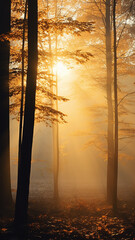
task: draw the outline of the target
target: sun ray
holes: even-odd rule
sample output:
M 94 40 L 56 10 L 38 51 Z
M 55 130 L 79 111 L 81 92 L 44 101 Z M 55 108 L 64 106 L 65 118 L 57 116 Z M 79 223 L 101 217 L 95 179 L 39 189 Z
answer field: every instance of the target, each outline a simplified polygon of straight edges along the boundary
M 56 74 L 57 73 L 60 78 L 65 76 L 66 74 L 67 76 L 68 71 L 67 66 L 62 62 L 60 61 L 58 62 L 54 65 L 53 70 L 54 74 Z

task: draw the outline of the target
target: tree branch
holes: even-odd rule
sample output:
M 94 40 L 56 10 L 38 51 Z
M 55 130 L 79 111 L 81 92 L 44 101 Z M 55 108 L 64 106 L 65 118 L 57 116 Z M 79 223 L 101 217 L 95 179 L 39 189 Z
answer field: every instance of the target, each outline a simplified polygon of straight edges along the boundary
M 122 101 L 127 97 L 130 95 L 135 94 L 135 91 L 133 92 L 127 93 L 120 101 L 119 100 L 118 107 Z
M 130 6 L 129 11 L 127 15 L 125 23 L 122 30 L 121 31 L 119 38 L 117 42 L 117 46 L 116 47 L 118 48 L 119 43 L 123 33 L 127 24 L 127 20 L 132 10 L 133 5 L 133 1 L 132 1 Z

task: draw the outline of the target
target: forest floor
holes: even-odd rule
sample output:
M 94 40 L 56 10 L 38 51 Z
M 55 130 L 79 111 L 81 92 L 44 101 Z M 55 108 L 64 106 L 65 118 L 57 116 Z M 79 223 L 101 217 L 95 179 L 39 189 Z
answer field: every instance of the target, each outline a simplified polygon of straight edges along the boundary
M 35 201 L 30 201 L 29 212 L 28 226 L 23 228 L 15 229 L 13 226 L 13 218 L 1 218 L 0 223 L 0 240 L 39 240 L 37 239 L 46 240 L 60 240 L 75 239 L 79 240 L 90 239 L 105 239 L 109 240 L 112 239 L 135 240 L 135 202 L 125 202 L 121 201 L 118 205 L 118 212 L 114 215 L 110 206 L 105 203 L 105 201 L 97 201 L 91 202 L 75 199 L 77 200 L 68 200 L 70 201 L 62 200 L 57 207 L 52 200 L 45 200 L 38 203 Z

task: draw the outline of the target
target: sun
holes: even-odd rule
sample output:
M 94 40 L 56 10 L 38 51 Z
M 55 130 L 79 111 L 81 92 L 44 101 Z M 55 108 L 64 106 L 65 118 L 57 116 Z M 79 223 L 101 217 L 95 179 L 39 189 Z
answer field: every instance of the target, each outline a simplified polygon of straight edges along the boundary
M 66 74 L 67 76 L 68 70 L 66 66 L 63 62 L 59 61 L 61 62 L 58 62 L 54 65 L 53 70 L 54 74 L 58 73 L 57 74 L 59 75 L 57 76 L 61 78 L 64 77 Z

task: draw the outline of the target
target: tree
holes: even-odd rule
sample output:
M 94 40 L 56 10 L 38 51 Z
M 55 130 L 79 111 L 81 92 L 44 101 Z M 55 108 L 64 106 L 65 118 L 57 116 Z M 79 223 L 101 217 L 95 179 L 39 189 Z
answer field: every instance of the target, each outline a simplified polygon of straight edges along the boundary
M 54 168 L 54 198 L 56 201 L 57 202 L 59 198 L 58 182 L 59 180 L 59 125 L 57 120 L 56 124 L 53 125 L 53 152 Z M 57 30 L 56 28 L 55 39 L 55 43 L 56 47 L 55 45 L 56 57 L 56 63 L 57 61 L 57 55 L 58 41 Z M 56 94 L 58 97 L 58 79 L 57 68 L 56 71 L 56 86 L 55 88 Z M 58 17 L 57 8 L 57 0 L 55 0 L 55 15 L 56 21 Z M 58 112 L 58 100 L 56 100 L 55 108 Z
M 107 79 L 107 96 L 108 114 L 108 130 L 107 134 L 108 152 L 107 173 L 107 198 L 108 202 L 112 202 L 113 178 L 113 168 L 114 154 L 113 135 L 113 112 L 112 93 L 112 52 L 111 37 L 112 39 L 111 32 L 111 13 L 110 6 L 111 8 L 110 0 L 106 0 L 105 5 L 106 9 L 105 26 L 106 34 L 105 38 L 106 44 L 106 61 Z
M 117 82 L 117 40 L 116 23 L 116 2 L 117 1 L 113 0 L 113 23 L 114 41 L 114 49 L 113 47 L 114 55 L 114 92 L 115 116 L 115 127 L 114 125 L 115 133 L 115 137 L 114 156 L 114 168 L 113 185 L 113 210 L 116 211 L 117 209 L 117 187 L 118 169 L 118 105 Z
M 0 190 L 1 194 L 0 201 L 0 212 L 4 212 L 6 208 L 8 208 L 12 203 L 11 187 L 10 176 L 10 156 L 9 135 L 9 63 L 10 49 L 10 45 L 9 41 L 4 38 L 1 37 L 0 42 L 0 107 L 1 111 L 0 124 Z M 9 0 L 3 0 L 1 1 L 0 14 L 0 35 L 4 35 L 10 32 L 10 19 L 11 5 L 11 1 Z
M 112 86 L 113 81 L 112 74 L 113 59 L 112 57 L 114 53 L 111 42 L 112 42 L 113 31 L 112 27 L 112 16 L 113 12 L 112 9 L 113 1 L 99 1 L 93 0 L 100 14 L 102 20 L 103 26 L 100 25 L 101 31 L 100 40 L 97 48 L 103 52 L 103 48 L 101 49 L 100 45 L 105 39 L 105 49 L 106 47 L 105 56 L 106 58 L 107 84 L 105 85 L 107 90 L 107 109 L 108 113 L 107 128 L 108 128 L 107 133 L 107 138 L 106 136 L 108 146 L 107 149 L 107 156 L 108 160 L 107 167 L 107 200 L 113 204 L 113 200 L 116 189 L 115 190 L 114 183 L 116 187 L 116 182 L 114 180 L 114 175 L 117 176 L 116 169 L 115 161 L 114 154 L 114 144 L 118 145 L 117 144 L 117 133 L 116 135 L 116 139 L 113 132 L 113 128 L 115 128 L 115 125 L 113 117 L 113 111 Z M 128 27 L 126 28 L 127 23 L 130 18 L 131 8 L 132 10 L 133 1 L 117 1 L 117 11 L 115 15 L 120 16 L 117 19 L 117 32 L 116 51 L 118 51 L 116 62 L 119 60 L 119 64 L 118 73 L 116 75 L 120 76 L 125 74 L 128 75 L 131 68 L 131 64 L 129 62 L 132 56 L 127 56 L 128 49 L 125 48 L 125 41 L 130 41 L 127 45 L 129 48 L 129 44 L 134 45 L 130 43 L 133 41 L 129 36 Z M 103 33 L 105 37 L 103 41 L 102 37 Z M 96 16 L 98 21 L 99 17 L 97 13 Z M 116 112 L 119 110 L 115 106 Z M 122 5 L 124 10 L 122 12 Z M 114 114 L 116 117 L 118 113 Z M 123 2 L 127 2 L 126 4 Z M 119 114 L 120 116 L 120 109 Z M 99 37 L 99 31 L 98 34 Z M 100 79 L 101 82 L 101 76 Z M 93 11 L 92 14 L 93 16 Z M 129 28 L 130 29 L 131 25 Z
M 26 0 L 25 7 L 24 19 L 23 30 L 22 48 L 22 77 L 21 81 L 22 79 L 21 84 L 21 98 L 20 111 L 20 115 L 19 130 L 19 140 L 18 155 L 18 162 L 20 161 L 21 153 L 21 147 L 22 135 L 23 119 L 23 115 L 24 99 L 24 78 L 25 74 L 24 67 L 24 61 L 25 53 L 24 55 L 25 41 L 25 34 L 26 28 L 25 30 L 26 26 L 24 25 L 26 25 L 26 21 L 27 9 L 28 0 Z
M 15 224 L 23 224 L 27 223 L 28 200 L 29 192 L 31 161 L 32 146 L 33 136 L 34 124 L 35 102 L 36 87 L 37 69 L 38 54 L 37 47 L 37 0 L 33 0 L 31 1 L 29 0 L 28 3 L 28 65 L 27 80 L 25 100 L 24 124 L 23 127 L 23 135 L 22 139 L 21 148 L 20 159 L 18 169 L 18 179 L 17 192 L 15 210 Z
M 113 179 L 113 211 L 116 212 L 117 210 L 117 195 L 118 175 L 118 161 L 119 147 L 118 149 L 119 143 L 119 137 L 118 139 L 119 133 L 119 119 L 120 115 L 118 107 L 124 98 L 130 94 L 126 94 L 118 103 L 118 60 L 118 49 L 119 43 L 121 39 L 123 36 L 124 30 L 125 30 L 128 18 L 130 18 L 130 15 L 133 9 L 133 1 L 130 1 L 128 8 L 126 10 L 126 18 L 124 24 L 120 30 L 119 36 L 118 33 L 118 28 L 116 25 L 116 5 L 118 9 L 119 8 L 118 3 L 116 0 L 113 0 L 112 8 L 113 14 L 113 50 L 114 76 L 114 160 Z M 128 69 L 128 63 L 127 62 L 125 65 L 127 64 L 127 69 Z M 119 2 L 123 5 L 123 3 Z M 128 58 L 130 59 L 130 55 Z M 128 74 L 128 70 L 127 71 L 127 75 Z M 133 94 L 134 92 L 130 93 Z M 131 36 L 130 39 L 131 41 Z
M 94 50 L 93 54 L 95 57 L 97 63 L 94 63 L 99 65 L 94 68 L 102 69 L 97 72 L 95 72 L 94 77 L 96 80 L 96 82 L 98 78 L 98 87 L 105 89 L 107 109 L 106 107 L 107 113 L 106 111 L 107 117 L 107 125 L 106 123 L 107 130 L 105 134 L 107 142 L 104 152 L 106 152 L 107 160 L 107 195 L 107 201 L 111 203 L 112 203 L 113 185 L 113 173 L 114 157 L 114 153 L 113 130 L 113 109 L 112 86 L 113 82 L 112 73 L 112 20 L 111 1 L 109 0 L 103 1 L 99 1 L 95 0 L 90 2 L 91 4 L 89 8 L 93 10 L 90 12 L 90 16 L 95 20 L 95 26 L 96 29 L 94 38 L 95 42 L 92 46 Z M 99 56 L 99 52 L 100 54 L 100 59 Z M 96 56 L 98 56 L 98 60 L 97 58 Z M 99 142 L 99 137 L 98 140 Z

